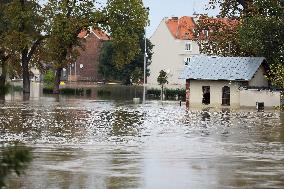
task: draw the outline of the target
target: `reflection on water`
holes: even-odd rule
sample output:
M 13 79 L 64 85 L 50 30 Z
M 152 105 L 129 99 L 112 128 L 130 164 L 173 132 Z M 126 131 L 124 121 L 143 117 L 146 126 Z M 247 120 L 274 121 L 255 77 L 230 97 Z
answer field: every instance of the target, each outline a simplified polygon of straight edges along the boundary
M 179 104 L 161 104 L 155 100 L 144 105 L 136 105 L 129 102 L 102 101 L 68 98 L 56 98 L 52 96 L 29 101 L 8 101 L 0 103 L 0 142 L 20 141 L 33 148 L 33 155 L 34 159 L 24 175 L 19 178 L 9 177 L 7 183 L 9 188 L 108 188 L 113 189 L 124 188 L 250 188 L 284 188 L 284 114 L 277 112 L 260 112 L 244 110 L 238 111 L 222 110 L 218 111 L 208 110 L 194 110 L 186 111 L 185 107 L 179 107 Z

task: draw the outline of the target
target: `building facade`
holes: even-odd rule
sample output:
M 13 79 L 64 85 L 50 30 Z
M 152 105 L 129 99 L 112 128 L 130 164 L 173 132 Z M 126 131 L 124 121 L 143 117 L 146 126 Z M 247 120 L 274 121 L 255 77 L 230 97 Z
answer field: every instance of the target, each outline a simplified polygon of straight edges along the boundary
M 75 62 L 69 64 L 67 68 L 63 70 L 63 80 L 74 81 L 100 81 L 103 79 L 102 78 L 98 72 L 99 68 L 99 59 L 101 50 L 103 43 L 109 40 L 110 40 L 110 38 L 106 33 L 101 30 L 97 29 L 90 29 L 90 32 L 88 33 L 85 31 L 83 31 L 77 36 L 85 40 L 83 41 L 84 49 L 79 49 L 80 54 Z
M 150 39 L 151 43 L 154 45 L 153 50 L 152 62 L 149 67 L 150 75 L 147 79 L 147 83 L 150 88 L 152 87 L 154 88 L 158 87 L 157 79 L 161 70 L 167 71 L 169 84 L 167 84 L 167 87 L 174 88 L 184 88 L 185 84 L 185 80 L 180 80 L 179 77 L 181 73 L 185 67 L 190 61 L 192 57 L 199 54 L 199 47 L 196 41 L 192 40 L 194 39 L 195 18 L 186 16 L 180 18 L 176 17 L 168 18 L 163 19 Z

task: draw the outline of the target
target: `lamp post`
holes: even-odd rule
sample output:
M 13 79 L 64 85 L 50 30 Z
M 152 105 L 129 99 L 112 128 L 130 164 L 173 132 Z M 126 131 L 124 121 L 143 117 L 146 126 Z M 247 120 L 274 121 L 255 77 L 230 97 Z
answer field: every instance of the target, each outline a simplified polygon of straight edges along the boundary
M 143 82 L 143 104 L 145 104 L 146 98 L 146 71 L 147 57 L 147 53 L 146 48 L 147 48 L 146 33 L 146 26 L 145 28 L 145 32 L 144 36 L 145 40 L 144 49 L 145 47 L 144 52 L 144 70 L 143 68 L 144 73 Z

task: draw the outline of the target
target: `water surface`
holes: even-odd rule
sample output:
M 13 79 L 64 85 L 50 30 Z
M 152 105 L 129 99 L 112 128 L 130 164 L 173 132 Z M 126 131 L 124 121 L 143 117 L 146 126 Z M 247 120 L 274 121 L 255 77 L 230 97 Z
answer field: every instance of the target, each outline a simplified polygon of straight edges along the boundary
M 206 188 L 284 188 L 284 114 L 277 111 L 256 112 L 255 110 L 187 110 L 184 106 L 180 107 L 178 102 L 161 103 L 157 101 L 148 101 L 145 105 L 139 104 L 134 104 L 130 101 L 97 100 L 93 98 L 83 99 L 46 96 L 40 96 L 29 101 L 13 100 L 8 100 L 0 102 L 0 142 L 5 143 L 19 140 L 28 146 L 32 147 L 34 159 L 26 171 L 26 174 L 19 177 L 12 175 L 7 179 L 7 188 L 79 188 L 116 189 L 141 188 L 152 189 L 161 188 L 165 189 Z

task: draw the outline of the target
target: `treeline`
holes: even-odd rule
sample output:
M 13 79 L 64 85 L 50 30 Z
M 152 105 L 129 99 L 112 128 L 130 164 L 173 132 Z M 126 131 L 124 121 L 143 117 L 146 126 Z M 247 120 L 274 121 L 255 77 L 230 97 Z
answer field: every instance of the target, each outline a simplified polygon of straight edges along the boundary
M 148 23 L 148 9 L 144 7 L 142 0 L 108 0 L 105 7 L 91 0 L 82 1 L 78 0 L 49 0 L 45 3 L 41 5 L 39 0 L 2 0 L 0 3 L 0 66 L 2 70 L 0 78 L 0 87 L 5 86 L 7 74 L 23 78 L 23 93 L 30 93 L 30 71 L 31 67 L 35 67 L 44 72 L 47 68 L 55 70 L 54 88 L 52 93 L 58 93 L 60 81 L 61 73 L 64 68 L 75 60 L 79 54 L 78 48 L 84 49 L 84 39 L 78 38 L 78 34 L 83 30 L 89 32 L 90 26 L 102 29 L 111 35 L 113 52 L 112 61 L 117 67 L 121 67 L 133 61 L 141 51 L 140 40 L 141 32 Z

